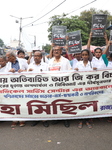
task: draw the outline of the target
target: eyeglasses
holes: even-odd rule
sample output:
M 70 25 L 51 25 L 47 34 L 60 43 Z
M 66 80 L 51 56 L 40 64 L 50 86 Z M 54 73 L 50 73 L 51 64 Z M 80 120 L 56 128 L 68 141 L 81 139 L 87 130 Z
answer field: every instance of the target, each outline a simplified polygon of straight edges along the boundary
M 33 57 L 41 57 L 41 55 L 33 55 Z

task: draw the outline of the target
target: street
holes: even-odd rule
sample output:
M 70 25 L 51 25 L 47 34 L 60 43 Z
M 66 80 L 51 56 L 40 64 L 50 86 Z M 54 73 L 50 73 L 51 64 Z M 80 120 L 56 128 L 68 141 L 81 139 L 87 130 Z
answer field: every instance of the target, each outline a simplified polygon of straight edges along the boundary
M 112 135 L 112 123 L 107 122 L 106 118 L 102 120 L 97 119 L 93 119 L 93 122 L 91 123 L 93 127 L 94 128 L 90 129 L 84 124 L 82 129 L 78 129 L 77 127 L 78 123 L 78 120 L 71 120 L 70 123 L 71 123 L 69 129 L 64 126 L 62 121 L 55 125 L 52 125 L 50 121 L 49 120 L 50 126 L 48 127 L 44 127 L 41 122 L 32 128 L 31 125 L 32 122 L 28 121 L 26 122 L 26 126 L 24 127 L 19 127 L 19 125 L 18 125 L 14 128 L 10 127 L 12 122 L 11 121 L 1 122 L 0 125 L 0 150 L 111 150 L 112 146 L 112 141 L 111 143 Z

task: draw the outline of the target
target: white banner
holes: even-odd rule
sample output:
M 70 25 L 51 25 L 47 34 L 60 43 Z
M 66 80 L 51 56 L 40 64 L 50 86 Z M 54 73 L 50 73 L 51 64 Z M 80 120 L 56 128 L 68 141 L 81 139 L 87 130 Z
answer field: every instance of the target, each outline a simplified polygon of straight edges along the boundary
M 90 118 L 103 117 L 112 116 L 112 70 L 106 70 L 101 71 L 81 72 L 67 71 L 69 72 L 56 72 L 32 73 L 27 73 L 1 74 L 0 77 L 0 120 L 52 120 L 67 119 Z

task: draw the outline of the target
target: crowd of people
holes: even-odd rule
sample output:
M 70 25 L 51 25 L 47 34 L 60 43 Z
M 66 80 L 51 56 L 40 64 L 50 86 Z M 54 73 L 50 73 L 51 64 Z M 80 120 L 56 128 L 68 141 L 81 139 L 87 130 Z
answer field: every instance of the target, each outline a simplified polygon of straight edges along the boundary
M 94 50 L 94 54 L 91 53 L 90 46 L 92 37 L 92 33 L 90 33 L 90 34 L 87 45 L 87 49 L 82 50 L 81 52 L 72 54 L 72 55 L 68 53 L 68 47 L 66 46 L 64 47 L 66 51 L 63 52 L 61 47 L 52 43 L 51 48 L 49 55 L 45 56 L 43 56 L 42 51 L 37 49 L 33 49 L 28 58 L 29 59 L 25 59 L 25 52 L 19 49 L 16 55 L 13 51 L 8 51 L 6 54 L 6 56 L 2 55 L 0 57 L 0 72 L 13 72 L 11 73 L 20 72 L 18 73 L 25 72 L 34 72 L 51 71 L 63 71 L 67 70 L 84 71 L 98 70 L 102 69 L 111 68 L 112 70 L 112 53 L 109 54 L 109 47 L 112 42 L 107 40 L 107 37 L 103 37 L 106 39 L 106 46 L 104 50 L 103 50 L 99 47 Z M 88 119 L 84 119 L 88 128 L 92 128 L 92 127 Z M 63 121 L 65 126 L 68 127 L 70 126 L 70 122 L 67 120 L 65 120 Z M 16 126 L 18 122 L 18 121 L 13 121 L 11 126 L 12 128 Z M 48 121 L 43 121 L 43 125 L 46 127 L 50 126 L 49 125 Z M 20 125 L 21 127 L 25 126 L 25 121 L 19 121 Z M 79 122 L 78 128 L 82 128 L 82 125 L 83 123 L 81 119 Z M 34 121 L 36 122 L 33 122 L 32 126 L 35 126 L 38 122 L 39 121 Z M 59 121 L 53 121 L 54 124 L 58 122 Z

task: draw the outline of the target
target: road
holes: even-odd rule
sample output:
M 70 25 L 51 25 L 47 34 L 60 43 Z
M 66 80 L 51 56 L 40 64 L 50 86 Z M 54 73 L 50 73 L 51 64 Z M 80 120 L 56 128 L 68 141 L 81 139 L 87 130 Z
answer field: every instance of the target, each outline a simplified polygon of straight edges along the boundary
M 83 128 L 78 130 L 77 126 L 78 124 L 78 120 L 72 120 L 69 128 L 64 127 L 63 122 L 61 122 L 55 125 L 52 125 L 50 121 L 50 127 L 44 127 L 41 122 L 35 126 L 31 128 L 31 122 L 26 122 L 26 126 L 24 127 L 19 127 L 19 125 L 12 129 L 10 126 L 11 126 L 11 122 L 1 122 L 0 125 L 0 150 L 111 150 L 112 148 L 112 123 L 108 123 L 106 118 L 100 121 L 99 119 L 94 119 L 92 123 L 93 127 L 94 128 L 90 129 L 84 124 Z

